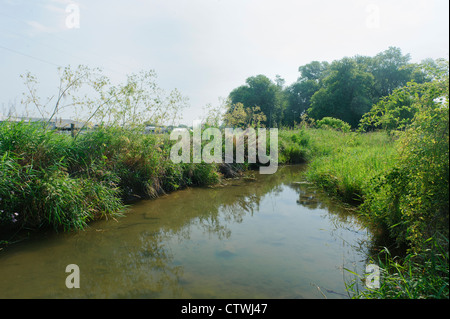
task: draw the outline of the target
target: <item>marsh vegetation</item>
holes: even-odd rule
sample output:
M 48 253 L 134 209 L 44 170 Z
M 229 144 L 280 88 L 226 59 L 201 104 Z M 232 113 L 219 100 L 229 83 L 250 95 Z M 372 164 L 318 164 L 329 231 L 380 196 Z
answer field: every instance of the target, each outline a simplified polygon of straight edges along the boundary
M 374 262 L 384 266 L 381 289 L 354 291 L 353 297 L 376 298 L 448 298 L 448 268 L 449 102 L 448 61 L 440 60 L 413 64 L 394 47 L 372 58 L 357 56 L 330 63 L 314 62 L 299 68 L 301 76 L 297 82 L 285 88 L 281 78 L 275 83 L 261 75 L 247 79 L 246 84 L 232 91 L 225 105 L 225 115 L 211 108 L 206 126 L 220 123 L 234 127 L 278 126 L 278 164 L 308 163 L 306 178 L 335 198 L 352 206 L 366 225 L 385 238 L 385 246 L 372 256 Z M 248 163 L 232 163 L 228 165 L 200 163 L 173 163 L 170 158 L 170 150 L 174 143 L 167 134 L 143 134 L 144 118 L 153 123 L 175 118 L 181 110 L 184 100 L 176 90 L 166 95 L 154 85 L 152 72 L 129 77 L 125 84 L 112 87 L 105 77 L 93 79 L 89 69 L 80 68 L 75 71 L 68 69 L 63 70 L 56 103 L 44 114 L 48 102 L 41 103 L 35 90 L 36 79 L 29 74 L 25 78 L 29 93 L 27 103 L 35 105 L 43 115 L 56 116 L 62 107 L 62 96 L 84 85 L 97 92 L 96 98 L 83 100 L 76 97 L 67 106 L 82 105 L 89 110 L 85 123 L 95 119 L 101 125 L 73 137 L 50 130 L 45 125 L 10 121 L 0 122 L 0 224 L 3 244 L 13 241 L 8 235 L 20 229 L 32 230 L 47 227 L 66 231 L 84 229 L 89 222 L 101 218 L 115 218 L 123 214 L 129 201 L 138 198 L 151 199 L 186 187 L 216 185 L 228 177 L 234 177 L 255 166 Z M 349 291 L 359 286 L 349 283 Z

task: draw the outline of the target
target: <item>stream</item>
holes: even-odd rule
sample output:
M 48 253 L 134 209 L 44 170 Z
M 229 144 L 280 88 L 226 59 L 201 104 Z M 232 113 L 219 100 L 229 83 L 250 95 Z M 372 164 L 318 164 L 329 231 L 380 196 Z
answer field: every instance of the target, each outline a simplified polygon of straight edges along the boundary
M 344 269 L 364 269 L 370 236 L 351 211 L 305 182 L 302 174 L 306 165 L 281 166 L 274 175 L 261 175 L 257 172 L 250 172 L 243 178 L 226 180 L 223 185 L 183 189 L 153 200 L 142 200 L 132 205 L 122 218 L 91 222 L 86 230 L 68 233 L 45 232 L 31 239 L 6 247 L 0 251 L 0 298 L 188 298 L 243 298 L 247 299 L 348 298 L 344 282 L 353 280 L 353 275 Z M 78 265 L 80 288 L 67 289 L 66 280 L 71 273 L 66 271 L 66 265 Z

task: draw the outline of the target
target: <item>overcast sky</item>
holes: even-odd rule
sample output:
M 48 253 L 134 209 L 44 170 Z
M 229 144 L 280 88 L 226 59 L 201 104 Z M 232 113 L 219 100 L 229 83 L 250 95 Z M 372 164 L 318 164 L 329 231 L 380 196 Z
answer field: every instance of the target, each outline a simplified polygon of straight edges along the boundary
M 298 67 L 315 60 L 332 62 L 345 56 L 365 55 L 372 56 L 393 46 L 400 48 L 404 54 L 410 53 L 413 63 L 426 58 L 449 58 L 449 0 L 251 0 L 170 0 L 86 1 L 46 0 L 40 1 L 0 0 L 0 113 L 5 113 L 10 103 L 16 102 L 18 109 L 25 88 L 19 75 L 31 70 L 41 82 L 44 96 L 57 88 L 57 66 L 76 66 L 80 64 L 101 68 L 116 83 L 123 82 L 128 74 L 151 69 L 156 71 L 159 85 L 168 90 L 176 88 L 189 99 L 190 107 L 184 111 L 184 123 L 191 124 L 194 119 L 202 116 L 202 108 L 209 103 L 217 106 L 220 97 L 227 97 L 231 90 L 245 83 L 246 77 L 263 74 L 272 79 L 278 74 L 290 85 L 299 77 Z M 79 27 L 76 27 L 76 12 L 74 8 L 79 10 Z

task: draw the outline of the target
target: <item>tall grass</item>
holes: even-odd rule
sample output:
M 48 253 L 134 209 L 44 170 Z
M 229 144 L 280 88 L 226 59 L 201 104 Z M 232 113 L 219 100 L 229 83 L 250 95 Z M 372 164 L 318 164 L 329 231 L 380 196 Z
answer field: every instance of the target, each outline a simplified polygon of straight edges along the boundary
M 128 201 L 137 198 L 154 198 L 162 194 L 187 186 L 218 183 L 220 176 L 217 165 L 195 164 L 175 164 L 169 159 L 171 143 L 166 136 L 146 135 L 138 131 L 126 130 L 115 127 L 103 128 L 80 135 L 75 139 L 70 136 L 47 130 L 38 124 L 5 122 L 0 124 L 0 228 L 37 228 L 49 226 L 61 230 L 83 229 L 89 221 L 107 216 L 113 217 L 122 215 Z
M 392 247 L 402 247 L 400 256 L 392 255 L 386 247 L 372 263 L 379 264 L 381 271 L 381 288 L 360 290 L 357 282 L 350 283 L 347 287 L 353 298 L 449 298 L 448 235 L 448 138 L 439 141 L 442 151 L 438 152 L 437 138 L 427 138 L 432 134 L 441 136 L 448 127 L 448 120 L 443 122 L 441 131 L 436 124 L 428 135 L 417 129 L 410 134 L 416 134 L 405 151 L 405 135 L 398 139 L 383 132 L 362 133 L 344 132 L 328 129 L 307 129 L 300 134 L 308 136 L 307 151 L 302 152 L 308 160 L 307 178 L 336 198 L 357 206 L 359 214 L 369 228 L 379 231 Z M 291 140 L 286 136 L 299 133 L 292 132 L 283 134 L 285 142 Z M 355 273 L 357 280 L 362 279 Z
M 325 129 L 309 129 L 305 130 L 296 130 L 289 132 L 285 131 L 280 133 L 280 158 L 286 163 L 308 161 L 307 178 L 325 190 L 331 195 L 349 203 L 358 203 L 362 202 L 367 190 L 371 185 L 372 178 L 387 171 L 392 167 L 396 153 L 392 138 L 381 132 L 368 134 L 348 133 Z
M 278 139 L 279 137 L 279 163 L 283 164 L 287 164 L 304 163 L 311 159 L 311 136 L 304 130 L 291 130 L 283 129 L 279 131 Z
M 381 251 L 377 258 L 372 260 L 371 263 L 376 264 L 380 267 L 380 284 L 378 288 L 368 288 L 360 289 L 357 280 L 364 280 L 364 277 L 354 273 L 355 279 L 346 285 L 351 297 L 357 299 L 449 299 L 449 268 L 448 239 L 444 236 L 436 236 L 438 237 L 428 239 L 429 244 L 429 248 L 419 253 L 412 252 L 401 258 L 394 255 L 386 248 Z
M 41 227 L 50 225 L 57 229 L 69 230 L 74 229 L 81 229 L 86 226 L 89 221 L 100 217 L 106 214 L 116 215 L 124 208 L 118 196 L 119 190 L 104 182 L 94 183 L 87 174 L 70 174 L 70 158 L 73 141 L 71 137 L 43 129 L 41 125 L 24 123 L 1 123 L 0 128 L 0 226 L 6 228 Z

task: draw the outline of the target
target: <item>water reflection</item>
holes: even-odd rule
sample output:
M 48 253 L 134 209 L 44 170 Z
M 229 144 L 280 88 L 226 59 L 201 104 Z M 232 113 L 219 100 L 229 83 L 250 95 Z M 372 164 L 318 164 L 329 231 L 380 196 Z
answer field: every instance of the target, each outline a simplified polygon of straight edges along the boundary
M 123 219 L 95 222 L 87 231 L 70 234 L 48 234 L 43 238 L 13 246 L 0 253 L 0 274 L 10 274 L 0 279 L 0 298 L 298 298 L 322 298 L 323 291 L 331 298 L 345 298 L 342 267 L 361 262 L 367 233 L 350 213 L 302 180 L 302 166 L 281 167 L 275 175 L 254 175 L 240 180 L 230 179 L 218 187 L 185 189 L 155 200 L 138 202 Z M 81 273 L 81 288 L 69 290 L 65 286 L 65 266 L 71 263 L 79 265 Z M 322 287 L 321 294 L 316 286 Z

